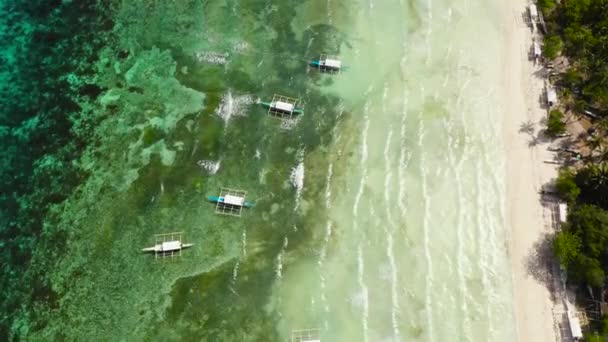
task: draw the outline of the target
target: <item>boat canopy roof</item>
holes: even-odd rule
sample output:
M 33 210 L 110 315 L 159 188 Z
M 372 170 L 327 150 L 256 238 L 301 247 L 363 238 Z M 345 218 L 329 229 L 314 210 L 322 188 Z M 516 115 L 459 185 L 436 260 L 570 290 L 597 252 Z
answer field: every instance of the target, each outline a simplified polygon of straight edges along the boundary
M 166 241 L 161 244 L 161 250 L 164 251 L 170 251 L 177 250 L 181 249 L 181 242 L 179 241 Z
M 244 199 L 245 198 L 232 195 L 226 195 L 224 198 L 224 203 L 232 205 L 235 205 L 242 206 L 244 202 Z
M 341 68 L 341 61 L 334 59 L 325 59 L 325 66 L 336 68 Z
M 274 107 L 280 110 L 282 110 L 290 112 L 294 110 L 294 104 L 281 101 L 277 101 L 274 103 Z

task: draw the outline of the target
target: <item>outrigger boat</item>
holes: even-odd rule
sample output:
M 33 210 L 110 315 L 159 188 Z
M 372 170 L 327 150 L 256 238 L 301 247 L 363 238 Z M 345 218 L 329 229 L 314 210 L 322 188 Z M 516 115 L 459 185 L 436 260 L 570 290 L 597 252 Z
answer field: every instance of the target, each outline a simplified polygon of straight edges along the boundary
M 342 62 L 336 57 L 328 55 L 321 55 L 318 59 L 310 61 L 309 64 L 311 67 L 318 68 L 320 72 L 331 73 L 338 73 L 342 70 L 347 68 L 342 65 Z
M 219 203 L 224 205 L 228 205 L 238 207 L 252 208 L 255 204 L 254 202 L 245 201 L 244 198 L 236 196 L 230 195 L 226 195 L 222 197 L 218 196 L 208 196 L 208 200 L 213 203 Z
M 333 59 L 318 59 L 320 60 L 314 60 L 309 62 L 310 66 L 318 68 L 322 70 L 337 72 L 344 68 L 341 63 L 341 61 Z
M 304 112 L 302 108 L 296 108 L 294 104 L 293 103 L 285 102 L 278 100 L 279 101 L 266 102 L 260 101 L 260 104 L 265 107 L 268 108 L 274 112 L 276 112 L 288 114 L 303 114 Z
M 195 244 L 187 243 L 183 243 L 179 240 L 175 240 L 173 241 L 165 241 L 152 247 L 144 248 L 141 250 L 144 252 L 148 252 L 161 253 L 178 251 L 186 248 L 191 247 Z

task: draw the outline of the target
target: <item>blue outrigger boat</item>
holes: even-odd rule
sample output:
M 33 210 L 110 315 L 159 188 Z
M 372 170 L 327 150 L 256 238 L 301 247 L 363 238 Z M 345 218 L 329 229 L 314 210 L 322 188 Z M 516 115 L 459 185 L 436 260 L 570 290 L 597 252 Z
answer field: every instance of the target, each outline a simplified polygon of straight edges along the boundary
M 240 197 L 229 195 L 224 196 L 226 197 L 212 196 L 208 196 L 208 200 L 213 203 L 219 203 L 233 206 L 249 208 L 253 207 L 255 204 L 254 202 L 244 201 L 244 199 Z
M 320 71 L 330 73 L 337 73 L 346 68 L 342 64 L 340 60 L 334 58 L 330 58 L 323 56 L 317 60 L 310 61 L 309 64 L 311 66 L 319 69 Z

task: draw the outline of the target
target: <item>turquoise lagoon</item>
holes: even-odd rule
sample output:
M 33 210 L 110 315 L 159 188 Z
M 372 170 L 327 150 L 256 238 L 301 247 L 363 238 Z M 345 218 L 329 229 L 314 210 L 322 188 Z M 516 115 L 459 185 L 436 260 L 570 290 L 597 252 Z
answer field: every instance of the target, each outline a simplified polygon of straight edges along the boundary
M 467 0 L 393 0 L 389 1 L 317 0 L 117 1 L 113 7 L 114 28 L 99 54 L 94 81 L 105 90 L 88 109 L 100 116 L 94 141 L 75 163 L 90 176 L 54 213 L 56 225 L 66 232 L 66 248 L 49 259 L 50 242 L 33 256 L 36 267 L 46 268 L 58 298 L 56 304 L 31 309 L 30 314 L 16 323 L 16 329 L 33 340 L 84 340 L 287 341 L 293 329 L 317 328 L 326 341 L 512 341 L 515 335 L 504 219 L 505 178 L 501 123 L 503 111 L 501 68 L 504 28 L 505 6 L 499 1 Z M 139 251 L 152 243 L 154 234 L 182 230 L 186 241 L 196 244 L 175 261 L 159 261 Z M 218 216 L 205 196 L 216 195 L 221 187 L 244 189 L 256 204 L 239 218 Z M 276 93 L 299 98 L 305 106 L 305 115 L 287 122 L 271 119 L 256 101 L 269 99 Z M 337 76 L 322 75 L 306 67 L 308 61 L 323 53 L 339 55 L 350 69 Z

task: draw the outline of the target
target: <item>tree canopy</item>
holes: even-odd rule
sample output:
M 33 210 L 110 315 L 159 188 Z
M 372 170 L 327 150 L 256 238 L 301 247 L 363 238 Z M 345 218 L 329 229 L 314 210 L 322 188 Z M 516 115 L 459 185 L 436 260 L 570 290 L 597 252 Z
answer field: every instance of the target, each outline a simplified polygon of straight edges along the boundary
M 544 53 L 547 58 L 554 58 L 562 51 L 568 58 L 571 66 L 576 72 L 576 82 L 573 82 L 572 74 L 562 76 L 563 85 L 571 89 L 579 99 L 585 102 L 585 107 L 590 107 L 596 109 L 602 114 L 608 113 L 608 64 L 604 61 L 608 60 L 608 45 L 605 43 L 608 39 L 608 0 L 564 0 L 557 4 L 552 0 L 539 1 L 539 6 L 547 16 L 548 25 L 551 29 L 545 40 Z
M 581 191 L 575 181 L 575 174 L 571 170 L 567 169 L 562 169 L 559 173 L 558 177 L 555 183 L 556 189 L 560 195 L 570 203 L 575 203 L 575 202 Z
M 544 39 L 543 52 L 544 56 L 549 59 L 553 59 L 557 57 L 561 52 L 563 48 L 563 42 L 559 35 L 547 35 Z
M 558 110 L 552 110 L 549 115 L 547 122 L 547 128 L 546 133 L 550 136 L 554 137 L 560 134 L 563 134 L 566 130 L 566 125 L 562 118 L 564 117 L 562 112 Z

